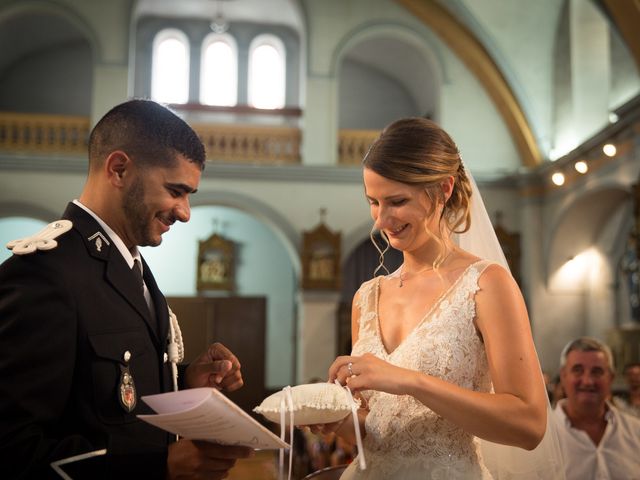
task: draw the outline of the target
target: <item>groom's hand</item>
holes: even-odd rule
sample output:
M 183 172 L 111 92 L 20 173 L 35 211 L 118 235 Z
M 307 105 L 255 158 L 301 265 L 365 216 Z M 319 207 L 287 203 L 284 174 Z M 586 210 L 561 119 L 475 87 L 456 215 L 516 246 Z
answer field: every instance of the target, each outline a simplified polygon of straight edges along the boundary
M 219 343 L 213 343 L 209 348 L 187 367 L 185 374 L 185 384 L 187 388 L 209 387 L 231 391 L 237 390 L 243 386 L 243 382 L 240 363 L 235 355 L 223 345 Z

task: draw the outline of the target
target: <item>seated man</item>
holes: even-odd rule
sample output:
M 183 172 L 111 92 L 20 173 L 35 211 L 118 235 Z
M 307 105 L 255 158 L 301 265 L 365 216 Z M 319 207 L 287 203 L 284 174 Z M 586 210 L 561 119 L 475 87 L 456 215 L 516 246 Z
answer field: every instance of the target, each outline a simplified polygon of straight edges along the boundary
M 623 395 L 618 395 L 613 398 L 613 404 L 620 409 L 637 417 L 640 417 L 640 362 L 626 364 L 623 370 L 624 379 L 628 389 Z
M 608 402 L 614 375 L 613 358 L 609 347 L 595 339 L 587 337 L 582 337 L 570 342 L 563 350 L 560 363 L 560 377 L 566 397 L 556 404 L 554 419 L 558 424 L 561 447 L 564 453 L 566 480 L 605 479 L 625 479 L 638 478 L 640 470 L 640 420 L 621 411 Z

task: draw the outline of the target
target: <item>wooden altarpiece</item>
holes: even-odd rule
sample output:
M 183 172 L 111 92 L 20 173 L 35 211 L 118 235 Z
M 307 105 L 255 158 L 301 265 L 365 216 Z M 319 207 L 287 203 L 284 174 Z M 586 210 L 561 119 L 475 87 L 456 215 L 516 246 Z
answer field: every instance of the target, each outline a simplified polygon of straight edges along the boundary
M 218 290 L 233 292 L 235 289 L 235 246 L 234 242 L 214 232 L 208 239 L 199 242 L 199 248 L 197 270 L 197 290 L 199 294 L 207 291 Z
M 321 221 L 313 230 L 304 232 L 301 258 L 302 264 L 302 287 L 306 290 L 339 290 L 341 283 L 341 233 L 333 232 Z

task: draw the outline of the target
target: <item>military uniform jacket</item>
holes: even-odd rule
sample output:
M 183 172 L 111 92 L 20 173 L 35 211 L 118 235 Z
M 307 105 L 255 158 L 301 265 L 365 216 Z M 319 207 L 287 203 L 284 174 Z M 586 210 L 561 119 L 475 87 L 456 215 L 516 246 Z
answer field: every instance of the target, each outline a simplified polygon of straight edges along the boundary
M 56 239 L 58 245 L 55 249 L 23 255 L 14 255 L 0 266 L 0 462 L 3 478 L 59 478 L 50 466 L 52 461 L 100 449 L 107 449 L 107 455 L 75 463 L 73 478 L 164 478 L 169 434 L 137 419 L 136 414 L 151 412 L 139 397 L 171 390 L 170 365 L 165 359 L 168 318 L 167 305 L 148 267 L 144 264 L 144 279 L 153 299 L 157 318 L 151 317 L 138 281 L 118 250 L 93 217 L 74 204 L 69 204 L 63 217 L 73 222 L 73 228 Z M 137 404 L 129 413 L 119 400 L 122 374 L 127 367 L 133 379 Z

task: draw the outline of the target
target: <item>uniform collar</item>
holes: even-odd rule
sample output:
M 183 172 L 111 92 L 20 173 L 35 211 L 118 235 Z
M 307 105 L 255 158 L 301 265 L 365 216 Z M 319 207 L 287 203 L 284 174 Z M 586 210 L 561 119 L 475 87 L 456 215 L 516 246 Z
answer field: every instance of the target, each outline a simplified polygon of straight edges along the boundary
M 122 240 L 112 228 L 107 224 L 94 212 L 75 198 L 72 203 L 82 209 L 94 218 L 96 221 L 105 232 L 114 245 L 118 250 L 130 268 L 132 268 L 134 264 L 134 260 L 136 259 L 142 264 L 138 247 L 134 246 L 132 252 L 127 248 Z
M 73 226 L 83 239 L 88 253 L 92 257 L 105 262 L 105 280 L 126 299 L 143 318 L 149 327 L 155 338 L 158 348 L 162 348 L 163 342 L 159 340 L 166 337 L 168 328 L 166 308 L 166 304 L 152 276 L 149 271 L 145 280 L 156 306 L 156 312 L 162 319 L 160 337 L 157 332 L 156 319 L 151 317 L 151 313 L 144 296 L 139 294 L 139 285 L 135 277 L 131 272 L 134 257 L 115 233 L 96 215 L 79 202 L 70 202 L 64 212 L 63 217 L 73 222 Z M 117 239 L 122 244 L 120 249 L 117 245 Z M 145 265 L 143 260 L 140 265 Z

